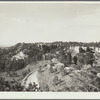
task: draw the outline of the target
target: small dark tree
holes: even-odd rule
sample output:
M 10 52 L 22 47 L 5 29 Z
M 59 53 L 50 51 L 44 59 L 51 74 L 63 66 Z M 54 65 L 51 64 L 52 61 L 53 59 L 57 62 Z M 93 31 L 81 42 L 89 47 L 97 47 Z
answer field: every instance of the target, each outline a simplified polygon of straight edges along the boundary
M 67 60 L 67 64 L 71 64 L 72 60 L 72 57 L 70 51 L 67 55 L 67 59 L 65 60 Z
M 94 59 L 93 53 L 87 52 L 84 59 L 85 60 L 85 64 L 90 64 L 92 67 Z
M 79 53 L 84 53 L 85 51 L 81 46 L 79 49 Z
M 75 56 L 73 57 L 74 63 L 75 64 L 77 65 L 77 56 Z

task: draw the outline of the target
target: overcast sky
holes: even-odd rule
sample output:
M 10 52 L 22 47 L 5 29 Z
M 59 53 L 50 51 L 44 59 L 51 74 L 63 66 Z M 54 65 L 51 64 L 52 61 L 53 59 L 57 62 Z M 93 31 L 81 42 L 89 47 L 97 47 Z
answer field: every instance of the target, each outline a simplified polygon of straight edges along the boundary
M 25 43 L 34 42 L 44 42 L 63 41 L 71 41 L 88 42 L 92 42 L 100 41 L 100 2 L 99 4 L 83 3 L 70 3 L 66 2 L 68 3 L 0 3 L 0 45 L 3 46 L 10 46 L 15 44 L 19 42 L 27 42 Z

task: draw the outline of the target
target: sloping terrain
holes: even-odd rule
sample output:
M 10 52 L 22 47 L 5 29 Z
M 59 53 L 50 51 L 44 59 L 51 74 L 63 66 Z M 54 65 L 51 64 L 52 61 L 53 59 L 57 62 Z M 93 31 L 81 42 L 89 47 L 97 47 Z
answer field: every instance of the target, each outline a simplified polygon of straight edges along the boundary
M 97 86 L 93 85 L 92 82 L 96 80 L 94 79 L 98 77 L 91 72 L 92 70 L 91 66 L 90 65 L 90 69 L 89 71 L 88 66 L 86 66 L 86 69 L 84 69 L 78 70 L 74 68 L 68 67 L 67 68 L 65 67 L 67 69 L 63 69 L 65 70 L 65 72 L 62 70 L 57 70 L 53 72 L 50 71 L 50 68 L 46 67 L 45 70 L 39 72 L 38 80 L 39 80 L 40 87 L 42 91 L 53 91 L 57 92 L 61 91 L 64 92 L 64 91 L 68 92 L 72 91 L 70 92 L 74 91 L 73 92 L 85 91 L 89 92 L 88 91 L 99 91 Z M 88 87 L 92 89 L 90 90 L 88 88 Z
M 32 72 L 29 73 L 33 73 L 28 77 L 26 78 L 30 78 L 26 80 L 26 86 L 27 84 L 26 88 L 28 85 L 29 81 L 30 79 L 30 83 L 31 83 L 35 82 L 39 85 L 41 90 L 44 91 L 61 92 L 73 92 L 71 91 L 76 92 L 91 92 L 96 91 L 94 92 L 100 91 L 99 85 L 100 83 L 99 84 L 100 80 L 99 82 L 100 74 L 99 76 L 100 71 L 100 67 L 96 66 L 86 65 L 81 66 L 81 68 L 78 67 L 78 65 L 72 64 L 69 66 L 62 66 L 64 65 L 60 62 L 59 62 L 57 58 L 53 58 L 53 59 L 45 61 L 41 61 L 36 64 L 36 66 L 39 68 L 34 71 L 38 73 L 37 74 L 37 79 L 36 78 L 36 76 L 33 75 L 36 73 Z M 36 82 L 36 80 L 38 81 L 39 82 Z M 97 58 L 100 59 L 100 57 Z M 35 79 L 36 79 L 35 81 L 34 79 Z
M 4 85 L 4 89 L 2 87 L 2 92 L 8 89 L 9 91 L 13 90 L 14 91 L 35 91 L 35 89 L 37 89 L 36 91 L 49 91 L 60 92 L 58 91 L 65 92 L 80 92 L 78 91 L 87 92 L 92 92 L 96 91 L 96 92 L 100 91 L 100 53 L 96 50 L 86 46 L 80 47 L 80 45 L 73 46 L 68 46 L 68 43 L 63 43 L 58 42 L 58 43 L 46 43 L 39 45 L 41 44 L 28 44 L 22 43 L 16 44 L 16 45 L 9 48 L 4 49 L 0 49 L 0 75 L 2 77 L 6 80 L 0 79 L 4 81 L 2 82 L 4 83 L 0 82 L 1 86 L 1 88 L 3 83 Z M 14 87 L 9 84 L 11 84 L 15 83 Z

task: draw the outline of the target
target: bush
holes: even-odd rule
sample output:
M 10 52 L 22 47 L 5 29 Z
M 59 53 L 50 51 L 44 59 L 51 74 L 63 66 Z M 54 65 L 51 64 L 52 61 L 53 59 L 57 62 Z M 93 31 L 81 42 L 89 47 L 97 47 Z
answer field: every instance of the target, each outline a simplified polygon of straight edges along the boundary
M 79 49 L 79 53 L 84 53 L 86 51 L 84 49 L 80 47 Z
M 25 87 L 21 85 L 21 83 L 14 80 L 12 81 L 6 81 L 4 78 L 0 77 L 0 91 L 35 91 L 33 92 L 37 91 L 41 91 L 39 87 L 37 87 L 37 84 L 33 83 L 32 85 L 31 82 L 27 88 L 25 88 Z
M 32 91 L 37 92 L 41 91 L 40 88 L 37 87 L 37 83 L 36 85 L 34 81 L 33 84 L 31 82 L 29 85 L 25 90 L 26 91 Z
M 12 81 L 6 81 L 4 78 L 0 77 L 0 91 L 23 91 L 24 87 L 20 85 L 22 84 L 14 80 Z
M 54 71 L 52 66 L 50 66 L 50 73 L 53 73 Z
M 78 53 L 77 57 L 78 55 L 78 63 L 76 64 L 85 64 L 84 59 L 85 61 L 85 57 L 84 53 Z
M 66 58 L 67 62 L 66 60 L 67 64 L 71 64 L 72 62 L 72 58 L 71 53 L 68 53 L 67 56 L 67 60 Z
M 59 76 L 55 76 L 53 80 L 53 84 L 56 85 L 57 85 L 63 82 L 62 80 L 57 77 Z
M 44 91 L 48 92 L 49 90 L 50 92 L 50 89 L 48 85 L 46 84 L 44 87 Z
M 51 65 L 49 69 L 51 74 L 52 73 L 53 73 L 57 71 L 57 68 L 55 68 L 52 66 Z
M 29 72 L 30 74 L 30 69 L 26 70 L 25 69 L 22 73 L 22 76 L 25 77 Z
M 87 64 L 93 65 L 94 58 L 93 53 L 87 52 L 84 59 L 86 65 Z
M 53 80 L 54 84 L 54 85 L 58 85 L 58 76 L 55 76 Z

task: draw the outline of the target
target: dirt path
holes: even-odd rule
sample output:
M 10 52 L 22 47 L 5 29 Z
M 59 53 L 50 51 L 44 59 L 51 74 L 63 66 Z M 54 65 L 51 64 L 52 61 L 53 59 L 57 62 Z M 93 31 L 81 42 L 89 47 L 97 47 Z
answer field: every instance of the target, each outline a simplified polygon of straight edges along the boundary
M 32 83 L 32 85 L 34 81 L 37 85 L 38 88 L 39 86 L 39 84 L 37 76 L 38 73 L 37 69 L 36 71 L 30 72 L 22 81 L 22 85 L 24 85 L 26 89 L 28 87 L 29 83 Z

